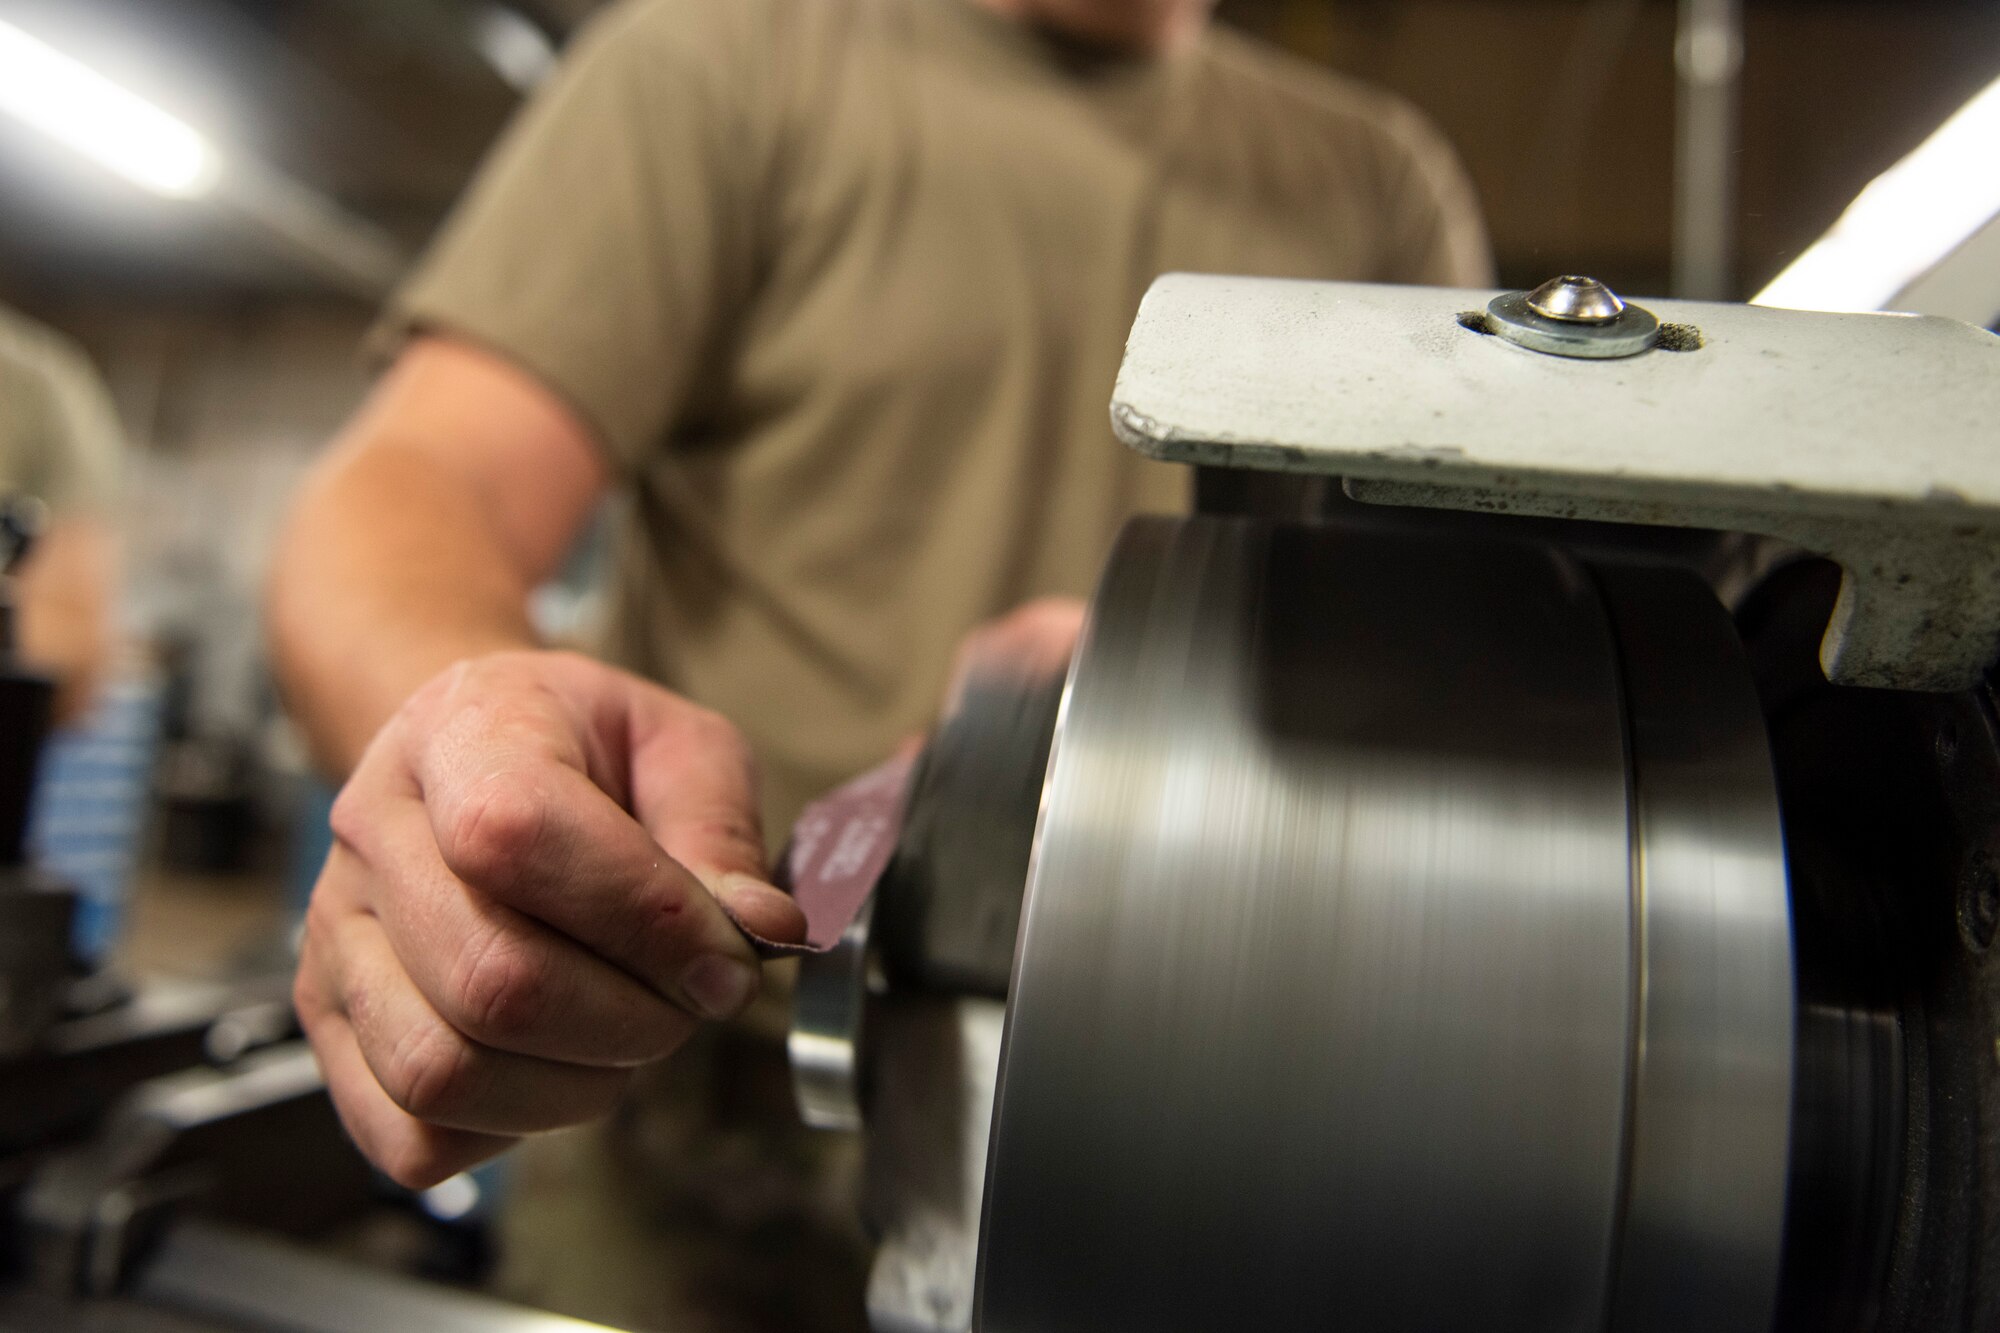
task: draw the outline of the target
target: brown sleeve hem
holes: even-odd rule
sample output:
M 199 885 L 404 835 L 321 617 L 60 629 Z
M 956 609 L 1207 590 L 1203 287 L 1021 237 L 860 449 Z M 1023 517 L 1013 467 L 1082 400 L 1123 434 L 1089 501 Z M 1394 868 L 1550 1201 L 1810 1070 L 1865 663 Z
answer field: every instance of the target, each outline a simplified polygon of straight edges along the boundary
M 466 343 L 509 363 L 554 395 L 577 421 L 605 461 L 614 479 L 629 482 L 645 449 L 641 441 L 615 439 L 607 425 L 589 405 L 588 396 L 571 383 L 559 368 L 533 351 L 511 343 L 504 335 L 478 327 L 478 322 L 460 313 L 428 307 L 423 302 L 398 298 L 366 334 L 362 346 L 363 364 L 372 375 L 385 373 L 412 343 L 431 337 Z

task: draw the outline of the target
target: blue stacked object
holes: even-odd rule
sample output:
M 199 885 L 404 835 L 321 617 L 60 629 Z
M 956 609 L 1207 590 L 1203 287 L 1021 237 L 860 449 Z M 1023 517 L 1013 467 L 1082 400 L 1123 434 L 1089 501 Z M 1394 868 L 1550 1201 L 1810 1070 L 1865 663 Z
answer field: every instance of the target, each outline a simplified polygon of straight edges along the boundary
M 118 938 L 145 829 L 151 775 L 160 735 L 161 691 L 152 680 L 125 680 L 110 684 L 85 722 L 51 736 L 43 751 L 28 831 L 29 854 L 50 872 L 68 881 L 79 894 L 73 937 L 74 948 L 84 960 L 101 960 Z

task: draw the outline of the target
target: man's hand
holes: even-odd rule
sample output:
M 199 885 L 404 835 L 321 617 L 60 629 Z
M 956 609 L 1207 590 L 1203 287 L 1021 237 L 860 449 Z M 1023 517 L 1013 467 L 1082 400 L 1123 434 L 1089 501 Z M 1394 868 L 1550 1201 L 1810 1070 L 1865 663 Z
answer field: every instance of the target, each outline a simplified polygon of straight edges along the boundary
M 337 842 L 313 895 L 294 998 L 346 1127 L 368 1157 L 402 1185 L 422 1188 L 505 1149 L 519 1136 L 594 1119 L 612 1109 L 633 1068 L 672 1053 L 702 1018 L 727 1018 L 751 1002 L 759 983 L 758 960 L 717 899 L 765 938 L 801 940 L 805 922 L 793 901 L 766 883 L 752 766 L 744 741 L 727 721 L 647 682 L 577 655 L 521 651 L 462 661 L 419 690 L 376 736 L 337 801 L 331 818 Z
M 1049 596 L 1023 603 L 1007 614 L 976 627 L 961 640 L 955 654 L 942 713 L 947 718 L 958 710 L 969 683 L 984 676 L 1007 676 L 1030 682 L 1066 672 L 1087 618 L 1087 605 L 1078 598 Z

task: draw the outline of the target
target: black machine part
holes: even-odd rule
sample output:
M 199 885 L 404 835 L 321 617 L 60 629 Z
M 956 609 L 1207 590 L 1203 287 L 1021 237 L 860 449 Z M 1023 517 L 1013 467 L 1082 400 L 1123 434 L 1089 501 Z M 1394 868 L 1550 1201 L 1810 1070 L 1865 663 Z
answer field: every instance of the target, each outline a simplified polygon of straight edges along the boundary
M 2000 739 L 1992 680 L 1973 692 L 1939 695 L 1832 687 L 1817 669 L 1817 642 L 1839 586 L 1839 570 L 1828 562 L 1804 559 L 1776 571 L 1737 609 L 1770 729 L 1787 836 L 1800 993 L 1799 1098 L 1781 1333 L 1983 1333 L 2000 1328 L 2000 953 L 1993 947 L 2000 914 Z
M 1006 995 L 1018 930 L 1030 845 L 1064 682 L 1060 675 L 1034 676 L 987 673 L 971 679 L 956 710 L 933 735 L 912 772 L 897 849 L 876 890 L 875 942 L 891 982 L 919 989 L 1002 998 Z
M 11 587 L 13 570 L 29 550 L 38 520 L 38 507 L 12 498 L 0 498 L 0 1060 L 24 1054 L 60 1015 L 70 962 L 69 947 L 75 897 L 66 885 L 29 865 L 25 844 L 37 766 L 52 720 L 54 681 L 21 665 L 15 653 Z

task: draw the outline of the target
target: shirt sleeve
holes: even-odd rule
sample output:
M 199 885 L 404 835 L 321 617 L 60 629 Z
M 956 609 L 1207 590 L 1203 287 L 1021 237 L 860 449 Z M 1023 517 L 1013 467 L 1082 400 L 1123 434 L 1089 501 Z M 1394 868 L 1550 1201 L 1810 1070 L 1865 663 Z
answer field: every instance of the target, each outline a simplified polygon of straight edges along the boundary
M 124 444 L 122 427 L 105 385 L 84 350 L 58 334 L 9 320 L 0 325 L 0 391 L 10 399 L 0 417 L 0 443 L 14 456 L 0 460 L 0 485 L 13 486 L 44 501 L 53 517 L 105 514 L 115 502 Z
M 768 159 L 770 93 L 758 69 L 756 35 L 739 0 L 627 0 L 596 20 L 580 35 L 559 71 L 518 116 L 371 339 L 371 352 L 386 359 L 415 333 L 436 332 L 467 338 L 516 362 L 568 402 L 624 471 L 658 448 L 714 363 L 727 316 L 749 297 L 760 247 L 756 201 Z
M 1482 288 L 1494 285 L 1495 276 L 1490 244 L 1473 184 L 1451 145 L 1428 119 L 1409 106 L 1398 106 L 1386 127 L 1396 160 L 1391 168 L 1383 261 L 1377 281 L 1396 283 Z

